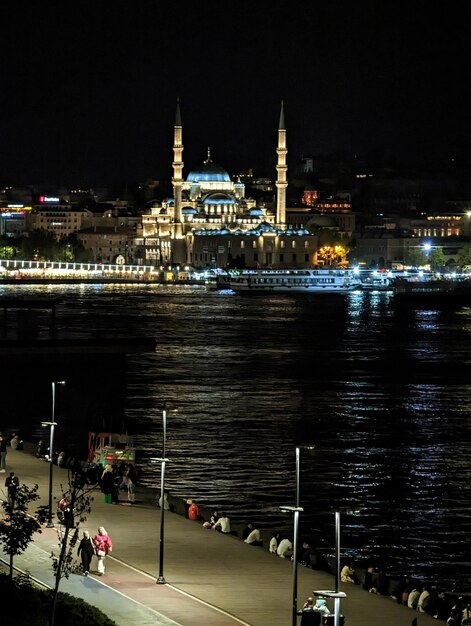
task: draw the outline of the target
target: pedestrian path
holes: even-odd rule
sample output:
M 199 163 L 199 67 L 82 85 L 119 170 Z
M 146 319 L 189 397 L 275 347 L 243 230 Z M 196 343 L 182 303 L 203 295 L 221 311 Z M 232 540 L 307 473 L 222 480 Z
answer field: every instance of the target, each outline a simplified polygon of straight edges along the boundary
M 98 607 L 120 625 L 141 626 L 148 624 L 188 626 L 290 626 L 292 622 L 292 563 L 269 553 L 267 549 L 247 545 L 238 538 L 202 529 L 200 525 L 172 512 L 165 512 L 164 575 L 168 585 L 156 584 L 159 560 L 160 509 L 155 506 L 154 492 L 133 506 L 105 504 L 101 493 L 96 490 L 91 513 L 81 528 L 88 529 L 93 537 L 99 525 L 105 526 L 113 542 L 113 553 L 106 558 L 106 575 L 101 577 L 72 574 L 68 580 L 62 580 L 60 589 L 77 596 Z M 418 618 L 418 626 L 429 626 L 441 623 L 427 615 L 416 613 L 389 598 L 367 593 L 357 585 L 342 584 L 340 589 L 348 594 L 342 602 L 342 612 L 346 617 L 346 626 L 411 626 L 413 619 Z M 43 532 L 37 535 L 24 556 L 15 558 L 15 563 L 28 569 L 36 578 L 52 585 L 51 549 L 58 550 L 57 529 L 43 528 Z M 43 505 L 48 502 L 49 464 L 25 452 L 8 450 L 7 467 L 17 473 L 21 482 L 30 485 L 38 483 Z M 331 574 L 300 567 L 298 571 L 298 606 L 316 589 L 333 589 L 335 579 Z M 60 499 L 62 491 L 60 485 L 67 483 L 67 470 L 54 466 L 54 497 Z M 91 567 L 96 568 L 95 558 Z

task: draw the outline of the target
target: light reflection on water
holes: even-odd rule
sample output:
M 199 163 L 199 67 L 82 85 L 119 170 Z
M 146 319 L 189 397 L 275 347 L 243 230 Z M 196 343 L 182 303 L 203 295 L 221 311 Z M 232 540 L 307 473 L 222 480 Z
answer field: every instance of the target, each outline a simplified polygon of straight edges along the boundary
M 453 311 L 394 309 L 390 293 L 352 293 L 346 298 L 241 297 L 230 293 L 207 292 L 200 287 L 143 286 L 102 286 L 30 287 L 25 292 L 61 294 L 65 301 L 58 311 L 58 325 L 73 333 L 121 334 L 154 336 L 157 340 L 156 353 L 129 357 L 126 411 L 129 430 L 137 431 L 145 459 L 160 451 L 162 400 L 179 409 L 177 414 L 169 414 L 167 486 L 176 497 L 193 497 L 206 506 L 225 509 L 236 520 L 251 518 L 267 529 L 290 529 L 291 521 L 278 511 L 279 505 L 295 503 L 295 445 L 316 443 L 315 451 L 301 450 L 301 532 L 332 549 L 334 535 L 332 510 L 341 505 L 362 509 L 358 514 L 342 515 L 342 550 L 353 557 L 380 562 L 392 573 L 407 572 L 450 587 L 469 588 L 469 534 L 471 530 L 470 351 L 471 309 Z M 144 482 L 157 488 L 160 469 L 144 462 Z

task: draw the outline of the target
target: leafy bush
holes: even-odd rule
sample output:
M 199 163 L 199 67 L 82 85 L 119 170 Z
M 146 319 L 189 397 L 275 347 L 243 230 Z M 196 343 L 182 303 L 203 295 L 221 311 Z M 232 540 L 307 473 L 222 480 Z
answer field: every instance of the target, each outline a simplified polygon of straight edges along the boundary
M 2 611 L 1 626 L 48 626 L 49 622 L 52 598 L 52 592 L 34 588 L 28 576 L 20 576 L 11 581 L 7 575 L 0 573 L 0 596 L 8 603 L 8 610 Z M 56 610 L 55 621 L 55 626 L 116 626 L 115 622 L 108 618 L 103 612 L 80 599 L 65 593 L 59 593 Z

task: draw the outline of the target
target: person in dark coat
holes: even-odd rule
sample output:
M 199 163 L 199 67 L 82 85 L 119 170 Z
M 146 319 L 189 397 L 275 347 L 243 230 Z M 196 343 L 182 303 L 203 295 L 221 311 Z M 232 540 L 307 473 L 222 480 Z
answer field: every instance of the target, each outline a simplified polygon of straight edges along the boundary
M 91 560 L 95 552 L 95 549 L 91 538 L 89 532 L 85 530 L 83 533 L 83 537 L 80 541 L 77 554 L 81 557 L 82 569 L 84 576 L 88 576 L 90 570 L 90 566 Z
M 104 469 L 100 481 L 100 487 L 102 492 L 104 496 L 105 503 L 111 503 L 116 501 L 117 486 L 115 484 L 115 476 L 111 465 L 107 464 Z
M 17 476 L 16 476 L 14 472 L 10 472 L 10 476 L 6 478 L 5 485 L 7 489 L 8 500 L 8 504 L 11 509 L 13 509 L 15 504 L 16 494 L 19 487 L 19 480 Z

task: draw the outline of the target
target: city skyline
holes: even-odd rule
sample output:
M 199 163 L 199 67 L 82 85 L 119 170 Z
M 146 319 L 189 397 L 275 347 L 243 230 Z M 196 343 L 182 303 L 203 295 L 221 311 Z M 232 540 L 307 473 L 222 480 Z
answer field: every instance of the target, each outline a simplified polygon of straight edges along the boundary
M 326 6 L 300 2 L 295 13 L 285 0 L 252 6 L 247 1 L 223 7 L 210 1 L 195 12 L 143 1 L 135 7 L 123 2 L 93 4 L 87 0 L 74 10 L 60 11 L 58 2 L 39 7 L 23 3 L 0 10 L 10 27 L 5 34 L 2 82 L 4 88 L 0 126 L 0 176 L 3 183 L 23 184 L 39 182 L 91 184 L 171 177 L 172 145 L 176 98 L 180 98 L 183 129 L 184 175 L 204 160 L 209 145 L 213 159 L 232 173 L 252 167 L 257 175 L 274 174 L 276 139 L 280 102 L 284 100 L 289 158 L 343 151 L 355 154 L 375 153 L 422 160 L 456 160 L 469 164 L 469 121 L 465 93 L 469 53 L 466 46 L 467 9 L 454 4 L 445 11 L 421 1 L 412 6 L 388 3 L 380 8 L 366 1 L 346 8 L 336 1 Z

